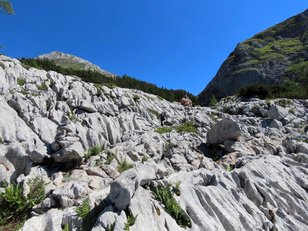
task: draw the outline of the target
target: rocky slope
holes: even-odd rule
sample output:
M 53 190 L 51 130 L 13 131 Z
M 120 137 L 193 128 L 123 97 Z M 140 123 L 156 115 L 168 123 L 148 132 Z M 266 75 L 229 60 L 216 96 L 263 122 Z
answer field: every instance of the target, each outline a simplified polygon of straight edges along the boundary
M 66 68 L 70 68 L 78 70 L 87 70 L 96 71 L 103 74 L 108 77 L 114 77 L 115 75 L 109 72 L 104 70 L 88 61 L 74 55 L 63 53 L 58 51 L 54 51 L 47 54 L 45 54 L 38 56 L 38 58 L 51 60 L 56 64 L 62 67 Z
M 29 193 L 29 182 L 37 177 L 45 182 L 45 198 L 43 202 L 33 207 L 21 230 L 78 230 L 82 228 L 95 231 L 106 230 L 203 230 L 246 230 L 308 230 L 308 147 L 307 140 L 308 100 L 293 100 L 279 99 L 270 101 L 256 100 L 243 102 L 233 97 L 222 100 L 216 107 L 185 107 L 136 90 L 118 88 L 98 87 L 90 83 L 82 82 L 79 78 L 31 68 L 25 70 L 18 60 L 0 56 L 0 186 L 3 193 L 6 184 L 17 182 L 24 187 L 24 195 Z M 78 210 L 87 200 L 91 210 L 82 221 Z M 166 116 L 165 127 L 161 128 L 159 116 L 163 111 Z M 97 153 L 91 152 L 93 146 L 105 148 Z M 88 227 L 83 226 L 88 215 L 92 222 Z M 125 171 L 123 165 L 133 167 Z M 170 189 L 169 193 L 162 189 Z
M 286 77 L 293 79 L 304 78 L 308 79 L 308 9 L 306 11 L 283 22 L 239 44 L 222 65 L 214 78 L 200 94 L 199 99 L 201 105 L 207 105 L 212 94 L 218 98 L 233 95 L 238 92 L 241 88 L 258 83 L 267 84 L 281 84 Z M 302 71 L 305 66 L 306 72 Z

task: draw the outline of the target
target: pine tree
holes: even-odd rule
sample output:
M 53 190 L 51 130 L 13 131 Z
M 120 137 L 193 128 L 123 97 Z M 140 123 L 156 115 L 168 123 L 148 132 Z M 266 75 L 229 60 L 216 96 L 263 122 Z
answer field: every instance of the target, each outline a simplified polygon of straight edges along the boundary
M 0 12 L 2 13 L 9 14 L 13 14 L 14 12 L 12 5 L 8 0 L 0 0 Z

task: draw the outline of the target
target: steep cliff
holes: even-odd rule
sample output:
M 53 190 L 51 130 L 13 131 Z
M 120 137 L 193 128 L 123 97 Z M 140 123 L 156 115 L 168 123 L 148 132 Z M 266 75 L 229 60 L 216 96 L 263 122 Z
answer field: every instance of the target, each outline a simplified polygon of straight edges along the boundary
M 287 77 L 301 83 L 308 79 L 308 9 L 306 11 L 272 27 L 239 44 L 222 65 L 214 78 L 199 95 L 199 100 L 202 105 L 208 104 L 210 97 L 213 95 L 219 98 L 236 94 L 240 89 L 250 85 L 259 84 L 267 84 L 274 85 L 281 84 Z

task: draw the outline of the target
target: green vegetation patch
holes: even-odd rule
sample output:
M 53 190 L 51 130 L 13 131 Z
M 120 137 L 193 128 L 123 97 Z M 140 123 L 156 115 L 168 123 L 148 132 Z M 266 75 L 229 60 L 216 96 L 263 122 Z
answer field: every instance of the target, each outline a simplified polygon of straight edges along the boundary
M 21 78 L 18 78 L 17 80 L 17 84 L 21 86 L 23 86 L 26 82 L 26 80 Z
M 303 81 L 307 81 L 308 77 L 308 61 L 302 61 L 304 62 L 297 63 L 292 65 L 288 67 L 287 72 L 287 74 L 294 76 L 296 77 L 294 78 L 298 78 Z
M 194 125 L 193 122 L 187 122 L 185 123 L 180 125 L 176 128 L 177 132 L 182 133 L 197 133 L 198 130 L 197 129 Z
M 124 230 L 127 231 L 129 231 L 131 226 L 133 226 L 135 223 L 138 216 L 139 215 L 133 216 L 130 212 L 127 216 L 127 222 L 125 224 Z
M 25 221 L 25 220 L 29 215 L 32 207 L 37 204 L 41 203 L 45 197 L 45 186 L 43 181 L 38 178 L 34 178 L 29 182 L 30 192 L 26 198 L 23 193 L 23 188 L 18 184 L 11 184 L 6 187 L 4 192 L 0 194 L 0 227 L 19 226 L 21 222 Z
M 122 161 L 120 161 L 117 168 L 118 172 L 122 173 L 123 172 L 129 169 L 133 168 L 133 164 L 131 164 L 125 159 Z
M 170 185 L 166 186 L 168 187 L 156 186 L 153 191 L 155 199 L 162 203 L 163 204 L 166 211 L 168 213 L 174 218 L 178 225 L 185 228 L 187 227 L 191 228 L 191 221 L 174 197 L 173 195 L 173 191 Z
M 119 77 L 114 78 L 107 76 L 102 73 L 97 71 L 80 69 L 78 64 L 78 68 L 76 70 L 76 66 L 69 64 L 65 67 L 58 65 L 53 61 L 46 59 L 40 59 L 22 58 L 20 60 L 23 65 L 45 70 L 48 71 L 55 71 L 64 75 L 69 75 L 76 76 L 80 77 L 83 81 L 110 86 L 115 86 L 139 90 L 152 94 L 157 95 L 171 102 L 175 101 L 179 101 L 186 95 L 191 99 L 194 104 L 198 104 L 197 97 L 186 91 L 181 89 L 177 90 L 162 88 L 156 86 L 156 85 L 143 81 L 137 79 L 126 75 Z
M 159 133 L 160 134 L 168 133 L 172 131 L 172 128 L 171 127 L 167 127 L 163 126 L 165 127 L 160 127 L 156 129 L 155 128 L 155 132 Z
M 91 156 L 95 156 L 101 153 L 104 149 L 104 147 L 102 146 L 92 146 L 94 147 L 90 147 L 88 151 L 87 151 L 85 155 L 85 159 L 88 160 Z
M 308 94 L 307 85 L 304 85 L 300 83 L 290 79 L 286 79 L 281 85 L 260 84 L 256 84 L 248 86 L 239 90 L 238 95 L 247 98 L 253 97 L 257 97 L 261 99 L 287 98 L 308 98 Z
M 211 106 L 215 106 L 218 102 L 217 98 L 213 95 L 212 95 L 210 99 L 209 105 Z
M 304 50 L 304 46 L 302 42 L 298 39 L 294 38 L 290 38 L 286 39 L 282 39 L 269 42 L 264 46 L 260 48 L 255 48 L 254 53 L 260 60 L 267 59 L 285 59 L 285 55 L 287 55 L 299 52 L 303 50 Z
M 90 231 L 94 225 L 95 221 L 95 220 L 91 215 L 91 211 L 90 202 L 89 198 L 86 198 L 82 203 L 81 205 L 77 207 L 76 212 L 77 214 L 82 220 L 81 230 L 84 231 Z
M 113 160 L 116 159 L 116 154 L 115 154 L 112 152 L 108 151 L 107 153 L 107 157 L 105 163 L 106 165 L 110 165 Z
M 37 86 L 37 89 L 41 91 L 47 91 L 48 90 L 48 86 L 44 83 L 42 84 Z

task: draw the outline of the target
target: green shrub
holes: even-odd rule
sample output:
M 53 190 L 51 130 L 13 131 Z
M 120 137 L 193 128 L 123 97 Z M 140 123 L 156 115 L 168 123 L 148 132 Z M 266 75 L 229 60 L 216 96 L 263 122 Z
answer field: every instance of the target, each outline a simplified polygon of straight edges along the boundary
M 117 170 L 121 173 L 131 168 L 133 168 L 133 164 L 129 164 L 125 158 L 124 160 L 120 162 L 117 168 Z
M 75 113 L 71 112 L 69 113 L 67 114 L 69 115 L 67 115 L 70 121 L 75 122 L 78 120 L 78 119 Z
M 109 151 L 107 153 L 107 157 L 105 163 L 106 165 L 110 165 L 112 161 L 116 158 L 116 154 L 113 153 Z
M 3 140 L 0 136 L 0 144 L 3 144 Z
M 89 198 L 86 198 L 82 203 L 81 205 L 77 207 L 76 211 L 78 216 L 82 219 L 82 225 L 81 230 L 84 231 L 89 231 L 91 230 L 93 226 L 95 221 L 92 220 L 94 220 L 90 213 L 91 211 L 90 202 Z
M 173 186 L 173 192 L 178 196 L 180 196 L 180 191 L 179 186 L 180 188 L 181 181 L 177 181 L 175 184 L 175 186 Z
M 266 102 L 267 106 L 271 106 L 271 100 L 267 99 L 266 98 L 265 104 Z
M 29 183 L 30 189 L 30 193 L 29 193 L 27 198 L 29 206 L 29 207 L 33 207 L 35 205 L 40 203 L 44 200 L 45 196 L 45 186 L 44 182 L 41 179 L 37 178 L 33 178 Z
M 257 84 L 248 86 L 239 90 L 238 95 L 247 98 L 253 97 L 257 97 L 261 99 L 270 98 L 304 98 L 304 99 L 308 97 L 308 90 L 307 85 L 304 81 L 298 80 L 296 81 L 292 79 L 285 79 L 282 84 L 278 85 L 262 84 Z
M 81 205 L 77 207 L 76 211 L 78 216 L 82 219 L 85 219 L 89 213 L 91 208 L 90 206 L 90 202 L 89 198 L 86 198 L 82 203 Z
M 172 148 L 174 145 L 169 141 L 170 142 L 165 142 L 163 146 L 163 151 L 164 153 L 168 153 Z
M 177 132 L 182 133 L 197 133 L 197 128 L 194 126 L 193 122 L 187 122 L 181 125 L 176 128 Z
M 64 229 L 63 227 L 62 231 L 70 231 L 69 224 L 65 224 Z
M 34 178 L 29 182 L 30 192 L 27 197 L 24 196 L 22 187 L 18 184 L 11 184 L 5 188 L 5 192 L 0 194 L 0 225 L 5 225 L 11 223 L 9 222 L 14 220 L 16 224 L 21 220 L 23 221 L 29 214 L 30 211 L 33 206 L 40 203 L 44 200 L 45 196 L 45 192 L 44 185 L 43 181 L 38 178 Z
M 218 101 L 216 97 L 213 95 L 212 95 L 210 99 L 209 105 L 211 106 L 215 106 L 216 105 Z
M 43 91 L 49 90 L 48 89 L 48 88 L 46 84 L 44 83 L 42 84 L 37 86 L 37 89 Z
M 135 223 L 138 215 L 134 216 L 130 213 L 127 217 L 127 223 L 126 221 L 124 230 L 127 231 L 131 230 L 130 229 L 130 226 L 133 226 Z
M 185 228 L 187 227 L 191 227 L 191 221 L 189 217 L 187 216 L 183 210 L 180 205 L 173 196 L 171 188 L 169 184 L 166 188 L 161 186 L 155 187 L 153 191 L 155 199 L 162 203 L 164 205 L 164 209 L 174 218 L 178 225 Z
M 148 161 L 149 157 L 148 159 L 148 156 L 143 156 L 141 162 L 144 163 L 147 161 Z
M 218 117 L 217 113 L 211 112 L 209 116 L 215 123 L 218 119 Z
M 290 109 L 289 110 L 290 113 L 295 114 L 295 108 L 292 108 Z
M 282 99 L 278 101 L 278 103 L 280 106 L 285 108 L 292 105 L 292 101 L 289 99 Z
M 227 172 L 231 172 L 234 168 L 233 166 L 229 164 L 226 169 Z
M 168 133 L 172 131 L 172 128 L 170 127 L 160 127 L 156 129 L 155 128 L 155 132 L 159 133 L 160 134 Z
M 102 146 L 92 146 L 94 147 L 90 147 L 88 151 L 87 151 L 85 155 L 85 159 L 87 160 L 92 156 L 94 156 L 100 154 L 104 149 L 104 147 Z
M 23 86 L 26 82 L 26 80 L 21 78 L 18 78 L 17 80 L 17 84 L 21 86 Z

